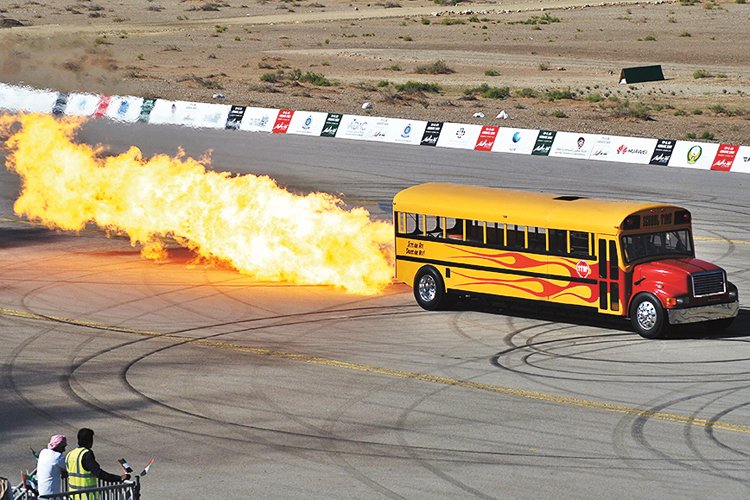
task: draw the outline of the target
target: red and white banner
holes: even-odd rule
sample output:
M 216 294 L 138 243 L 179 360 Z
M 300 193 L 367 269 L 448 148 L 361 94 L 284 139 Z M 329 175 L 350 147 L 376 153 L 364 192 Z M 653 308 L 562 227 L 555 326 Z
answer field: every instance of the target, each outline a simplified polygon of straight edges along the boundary
M 492 151 L 497 135 L 499 131 L 499 127 L 495 126 L 483 126 L 480 132 L 479 136 L 473 150 L 488 151 Z
M 739 146 L 730 144 L 721 144 L 711 165 L 711 170 L 729 171 L 731 169 L 739 150 Z
M 272 133 L 277 134 L 282 134 L 286 133 L 289 127 L 292 118 L 295 112 L 294 110 L 281 109 L 278 114 L 276 120 L 272 129 Z

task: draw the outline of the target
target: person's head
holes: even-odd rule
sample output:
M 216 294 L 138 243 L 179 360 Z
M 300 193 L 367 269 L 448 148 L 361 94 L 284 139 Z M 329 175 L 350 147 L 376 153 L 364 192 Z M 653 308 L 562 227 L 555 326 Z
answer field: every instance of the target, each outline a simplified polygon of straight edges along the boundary
M 88 428 L 82 428 L 78 431 L 77 438 L 79 447 L 87 448 L 91 448 L 93 445 L 93 441 L 94 431 Z
M 51 438 L 48 444 L 48 449 L 61 453 L 64 452 L 67 445 L 67 441 L 65 435 L 55 435 L 51 437 Z

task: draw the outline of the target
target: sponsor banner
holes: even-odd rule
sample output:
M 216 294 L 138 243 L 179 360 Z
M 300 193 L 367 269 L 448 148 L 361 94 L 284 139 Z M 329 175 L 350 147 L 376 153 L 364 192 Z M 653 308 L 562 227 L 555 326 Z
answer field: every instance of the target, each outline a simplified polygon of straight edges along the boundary
M 442 147 L 466 149 L 474 149 L 482 129 L 482 125 L 465 124 L 446 122 L 443 125 L 437 144 L 438 147 Z
M 14 86 L 0 83 L 0 109 L 4 109 L 11 112 L 44 113 L 50 113 L 58 96 L 57 92 L 52 92 L 41 90 L 36 90 L 31 88 Z
M 100 98 L 96 108 L 93 114 L 94 117 L 99 118 L 106 116 L 106 112 L 108 108 L 111 101 L 111 96 L 100 96 Z
M 226 129 L 234 130 L 238 130 L 245 112 L 246 108 L 245 106 L 232 105 L 228 114 L 227 119 L 225 126 Z
M 227 117 L 231 107 L 229 105 L 206 103 L 197 103 L 185 101 L 172 101 L 160 99 L 156 102 L 150 114 L 149 119 L 150 123 L 157 124 L 166 124 L 183 125 L 192 127 L 221 128 L 225 126 Z
M 341 119 L 339 126 L 336 133 L 336 138 L 342 138 L 360 140 L 370 139 L 373 134 L 373 124 L 378 118 L 374 117 L 354 115 L 344 115 Z
M 291 119 L 287 133 L 292 134 L 307 135 L 320 136 L 325 124 L 329 113 L 321 112 L 316 112 L 296 111 Z
M 341 122 L 343 115 L 339 113 L 329 113 L 325 120 L 324 126 L 320 134 L 323 137 L 335 137 Z
M 491 151 L 494 145 L 495 140 L 499 131 L 499 127 L 493 126 L 483 126 L 481 130 L 477 141 L 474 147 L 475 150 L 486 151 Z
M 420 144 L 425 129 L 427 125 L 426 121 L 400 119 L 398 118 L 383 118 L 379 117 L 374 120 L 371 140 L 393 143 L 416 145 Z
M 157 100 L 156 98 L 146 98 L 142 101 L 141 106 L 137 120 L 139 122 L 149 122 L 151 113 L 156 104 Z
M 56 116 L 64 115 L 66 108 L 68 104 L 68 101 L 70 94 L 65 92 L 60 92 L 57 96 L 52 108 L 52 114 Z
M 523 154 L 531 154 L 537 140 L 539 134 L 539 130 L 523 129 L 500 127 L 492 148 L 492 152 L 499 152 Z
M 651 158 L 648 164 L 660 166 L 667 166 L 672 155 L 677 140 L 665 139 L 660 139 L 658 140 Z
M 92 116 L 97 109 L 100 101 L 100 96 L 91 94 L 71 93 L 67 100 L 67 105 L 64 109 L 64 113 L 67 115 L 76 116 Z
M 132 123 L 138 120 L 140 115 L 144 100 L 144 98 L 128 96 L 112 96 L 109 105 L 107 108 L 105 115 L 108 118 L 119 121 Z
M 711 166 L 711 170 L 729 171 L 731 169 L 740 147 L 737 145 L 727 144 L 721 143 Z
M 423 135 L 420 142 L 420 145 L 427 146 L 436 146 L 440 136 L 443 125 L 443 122 L 436 122 L 428 121 L 426 125 Z
M 689 141 L 678 140 L 674 149 L 668 165 L 670 167 L 680 167 L 702 169 L 709 170 L 719 148 L 719 144 L 713 143 L 701 143 Z
M 557 132 L 548 130 L 540 130 L 531 153 L 533 155 L 548 156 L 552 148 Z
M 656 146 L 657 140 L 653 139 L 603 135 L 595 137 L 594 142 L 588 159 L 631 163 L 638 164 L 647 164 L 651 160 L 652 154 Z
M 549 156 L 554 157 L 577 158 L 587 159 L 589 156 L 598 137 L 597 135 L 566 132 L 558 132 L 555 137 L 552 147 L 549 152 Z
M 731 169 L 732 172 L 737 172 L 750 173 L 750 146 L 740 146 L 734 162 Z
M 294 110 L 281 109 L 278 114 L 276 120 L 272 129 L 272 133 L 277 134 L 282 134 L 286 133 L 289 127 L 292 118 L 295 112 Z
M 240 130 L 246 131 L 267 132 L 271 132 L 274 124 L 279 113 L 279 109 L 248 107 L 245 110 L 240 126 Z

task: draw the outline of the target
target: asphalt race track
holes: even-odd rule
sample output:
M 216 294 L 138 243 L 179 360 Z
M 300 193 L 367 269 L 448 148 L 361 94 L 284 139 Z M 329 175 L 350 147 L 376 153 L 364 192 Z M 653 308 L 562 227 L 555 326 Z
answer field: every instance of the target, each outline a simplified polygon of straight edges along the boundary
M 394 284 L 378 297 L 348 295 L 328 287 L 304 287 L 256 281 L 227 269 L 191 264 L 189 252 L 175 249 L 164 263 L 145 262 L 125 238 L 110 238 L 93 228 L 77 235 L 51 231 L 19 219 L 11 210 L 20 185 L 16 174 L 0 170 L 0 356 L 2 363 L 0 402 L 0 474 L 19 482 L 21 470 L 35 465 L 28 447 L 42 448 L 52 434 L 63 433 L 71 440 L 82 425 L 96 430 L 94 450 L 104 469 L 118 473 L 117 459 L 124 456 L 137 471 L 155 454 L 158 459 L 142 483 L 144 498 L 748 498 L 750 483 L 750 175 L 650 167 L 313 138 L 98 122 L 87 125 L 78 136 L 85 142 L 110 144 L 116 153 L 135 143 L 148 155 L 184 148 L 197 157 L 212 148 L 215 169 L 268 174 L 295 191 L 321 190 L 342 194 L 348 204 L 367 207 L 376 217 L 389 218 L 391 196 L 404 187 L 433 179 L 536 190 L 677 202 L 693 212 L 698 257 L 723 265 L 740 291 L 742 312 L 728 332 L 683 331 L 669 340 L 647 341 L 630 332 L 628 322 L 549 310 L 507 308 L 501 304 L 467 303 L 450 312 L 429 313 L 418 308 L 407 285 Z

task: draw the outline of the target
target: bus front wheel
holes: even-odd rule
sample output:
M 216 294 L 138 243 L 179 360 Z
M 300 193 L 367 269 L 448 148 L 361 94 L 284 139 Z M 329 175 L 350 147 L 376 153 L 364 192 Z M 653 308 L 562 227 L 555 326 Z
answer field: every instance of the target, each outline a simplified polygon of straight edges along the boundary
M 446 293 L 443 279 L 439 272 L 433 267 L 425 266 L 420 269 L 415 276 L 413 290 L 417 303 L 423 308 L 427 310 L 438 310 L 443 308 L 446 304 Z
M 631 306 L 630 315 L 632 325 L 635 331 L 641 336 L 648 339 L 656 339 L 660 338 L 666 333 L 667 325 L 666 314 L 658 299 L 650 294 L 643 294 L 635 298 Z

